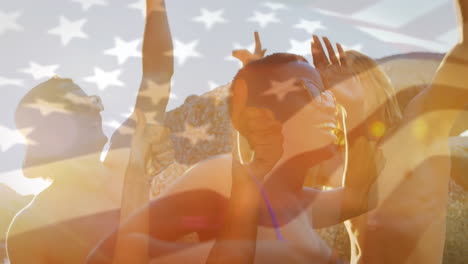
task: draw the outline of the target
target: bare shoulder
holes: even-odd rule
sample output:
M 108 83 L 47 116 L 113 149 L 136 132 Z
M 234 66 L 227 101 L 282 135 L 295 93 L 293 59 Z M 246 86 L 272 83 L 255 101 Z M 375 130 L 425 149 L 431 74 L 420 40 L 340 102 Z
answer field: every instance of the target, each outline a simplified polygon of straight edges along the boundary
M 231 154 L 223 154 L 211 158 L 198 163 L 189 168 L 184 174 L 171 185 L 166 190 L 162 195 L 174 194 L 180 192 L 198 189 L 212 190 L 223 194 L 227 194 L 230 192 L 231 182 L 231 163 L 232 159 Z
M 9 235 L 7 239 L 7 250 L 9 259 L 11 263 L 46 263 L 46 259 L 43 253 L 43 246 L 47 243 L 44 241 L 39 241 L 39 237 L 48 237 L 48 234 L 41 234 L 41 232 L 36 230 L 36 231 L 17 232 L 13 235 Z M 17 224 L 20 229 L 22 224 L 21 216 L 19 218 Z M 13 223 L 12 228 L 15 228 L 15 223 Z

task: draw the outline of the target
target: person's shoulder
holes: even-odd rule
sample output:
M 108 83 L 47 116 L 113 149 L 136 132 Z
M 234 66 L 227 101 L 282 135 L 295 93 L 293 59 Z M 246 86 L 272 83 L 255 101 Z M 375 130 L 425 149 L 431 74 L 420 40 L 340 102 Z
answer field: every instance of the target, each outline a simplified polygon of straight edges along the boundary
M 6 245 L 9 259 L 11 263 L 44 263 L 44 258 L 42 250 L 43 246 L 47 244 L 47 239 L 50 234 L 42 232 L 44 230 L 32 230 L 26 227 L 27 223 L 29 219 L 26 214 L 18 215 L 12 224 L 10 229 L 11 233 L 7 238 Z
M 231 154 L 225 154 L 212 157 L 196 164 L 191 167 L 171 185 L 166 190 L 163 194 L 170 194 L 197 189 L 202 189 L 215 191 L 223 194 L 229 192 L 231 184 L 231 166 L 232 159 Z

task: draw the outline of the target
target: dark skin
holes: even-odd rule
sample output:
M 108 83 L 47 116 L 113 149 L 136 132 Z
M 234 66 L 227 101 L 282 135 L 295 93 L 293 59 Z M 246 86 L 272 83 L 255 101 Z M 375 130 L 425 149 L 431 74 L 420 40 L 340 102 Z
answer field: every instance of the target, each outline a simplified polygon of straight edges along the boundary
M 223 195 L 218 194 L 205 196 L 204 193 L 212 193 L 209 189 L 205 190 L 196 188 L 189 191 L 177 192 L 151 202 L 150 206 L 137 213 L 124 224 L 123 230 L 129 237 L 138 232 L 138 225 L 140 216 L 145 214 L 145 210 L 149 210 L 150 216 L 157 220 L 151 220 L 150 236 L 152 241 L 172 241 L 188 233 L 197 232 L 202 242 L 218 237 L 218 242 L 227 241 L 233 235 L 238 235 L 244 232 L 226 233 L 222 231 L 225 226 L 233 227 L 229 222 L 234 224 L 227 215 L 232 215 L 232 201 Z M 305 164 L 311 164 L 311 156 L 318 162 L 329 157 L 333 154 L 333 147 L 327 147 L 323 149 L 297 155 L 285 162 L 277 168 L 275 172 L 264 184 L 265 191 L 269 197 L 269 201 L 275 212 L 279 227 L 287 224 L 314 202 L 324 203 L 329 206 L 314 205 L 315 217 L 313 217 L 314 226 L 325 226 L 337 223 L 353 215 L 360 214 L 362 209 L 360 205 L 354 208 L 342 203 L 342 195 L 348 193 L 341 190 L 331 191 L 322 197 L 318 191 L 311 189 L 303 189 L 302 185 L 306 172 L 306 168 L 297 170 Z M 90 263 L 106 263 L 115 237 L 115 233 L 101 244 L 90 258 Z M 195 182 L 212 182 L 204 176 L 216 175 L 216 171 L 212 169 L 204 171 L 209 162 L 204 165 L 196 166 L 183 178 Z M 273 227 L 273 222 L 263 201 L 259 206 L 258 216 L 251 212 L 250 226 L 257 226 L 256 222 L 261 226 Z M 367 174 L 376 175 L 376 168 L 355 167 L 350 169 L 355 174 Z M 366 155 L 372 157 L 375 150 L 364 141 L 358 149 L 363 150 Z M 182 219 L 197 219 L 202 222 L 194 226 L 184 226 Z M 213 161 L 219 163 L 220 168 L 230 163 L 227 159 Z M 301 64 L 293 67 L 295 74 L 305 69 Z M 244 229 L 239 229 L 246 231 L 245 237 L 251 237 L 255 234 Z M 160 256 L 156 250 L 149 254 L 153 258 Z M 289 177 L 280 176 L 287 172 L 295 172 Z M 246 248 L 251 251 L 255 244 Z M 205 207 L 212 204 L 219 205 L 214 207 Z M 155 217 L 164 215 L 164 220 Z M 243 257 L 252 256 L 251 253 L 243 255 Z M 221 252 L 227 251 L 221 245 Z M 346 199 L 347 203 L 354 199 Z M 243 239 L 247 241 L 252 241 L 252 239 Z M 192 192 L 198 194 L 192 196 Z M 349 198 L 358 197 L 354 195 Z M 221 187 L 220 192 L 224 192 Z M 220 254 L 212 253 L 219 256 Z

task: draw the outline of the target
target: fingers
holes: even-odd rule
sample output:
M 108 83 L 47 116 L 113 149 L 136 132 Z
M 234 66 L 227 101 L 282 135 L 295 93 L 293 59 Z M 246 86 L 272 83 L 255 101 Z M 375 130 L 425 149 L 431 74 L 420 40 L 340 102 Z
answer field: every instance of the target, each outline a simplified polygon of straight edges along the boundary
M 347 66 L 346 55 L 346 54 L 341 44 L 338 43 L 336 44 L 339 55 L 340 62 L 342 66 Z
M 262 49 L 262 45 L 260 39 L 259 34 L 256 30 L 254 33 L 255 43 L 255 49 L 254 53 L 257 54 L 261 53 Z
M 266 133 L 270 131 L 280 131 L 281 129 L 281 124 L 277 121 L 269 119 L 261 118 L 257 118 L 255 119 L 250 119 L 247 121 L 247 125 L 246 130 L 247 133 L 252 132 Z
M 263 145 L 276 145 L 283 140 L 282 131 L 282 124 L 274 118 L 273 114 L 270 110 L 262 108 L 246 108 L 245 115 L 247 119 L 247 125 L 244 132 L 249 143 L 252 148 L 256 148 L 256 146 Z
M 329 64 L 330 66 L 330 61 L 326 55 L 322 45 L 318 36 L 314 35 L 313 36 L 313 41 L 311 44 L 311 49 L 313 60 L 314 65 L 317 69 L 321 70 L 325 69 Z
M 272 111 L 266 108 L 252 107 L 245 107 L 244 112 L 245 117 L 250 119 L 261 118 L 272 119 L 274 120 L 275 119 L 274 115 Z
M 241 114 L 243 121 L 244 126 L 243 129 L 247 129 L 248 131 L 255 130 L 263 130 L 269 127 L 274 124 L 276 120 L 273 113 L 269 110 L 265 108 L 250 107 L 246 107 Z
M 257 149 L 257 147 L 267 145 L 282 145 L 283 137 L 281 130 L 275 129 L 274 129 L 263 132 L 258 131 L 249 135 L 249 144 L 253 149 Z
M 272 142 L 271 144 L 263 145 L 259 145 L 255 147 L 255 151 L 256 159 L 262 163 L 275 163 L 281 156 L 283 152 L 282 145 L 281 147 L 282 141 L 277 140 L 277 141 Z
M 232 56 L 236 58 L 241 61 L 242 65 L 245 66 L 251 59 L 252 55 L 248 50 L 242 49 L 244 50 L 235 50 L 232 52 Z
M 337 57 L 335 52 L 331 43 L 327 37 L 323 37 L 323 40 L 327 49 L 329 58 L 330 58 L 331 63 L 335 65 L 339 65 L 339 61 Z
M 255 44 L 255 49 L 254 54 L 259 57 L 257 58 L 263 58 L 267 50 L 266 49 L 262 49 L 262 46 L 259 34 L 256 30 L 256 32 L 254 32 Z

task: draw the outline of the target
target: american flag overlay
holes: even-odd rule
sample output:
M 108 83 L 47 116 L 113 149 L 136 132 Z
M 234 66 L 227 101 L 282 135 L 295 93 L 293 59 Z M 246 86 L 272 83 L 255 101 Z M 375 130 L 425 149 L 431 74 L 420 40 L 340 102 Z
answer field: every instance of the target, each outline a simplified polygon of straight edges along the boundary
M 323 35 L 342 43 L 345 48 L 360 50 L 375 58 L 412 51 L 446 52 L 457 39 L 452 1 L 446 0 L 357 0 L 351 1 L 329 0 L 296 0 L 286 1 L 240 0 L 236 1 L 194 0 L 175 0 L 166 2 L 174 46 L 175 71 L 168 110 L 175 108 L 183 103 L 185 98 L 192 94 L 202 94 L 230 81 L 239 68 L 239 62 L 230 56 L 233 49 L 253 49 L 253 31 L 259 31 L 267 53 L 288 52 L 304 55 L 310 62 L 310 42 L 312 34 Z M 18 0 L 14 1 L 3 1 L 0 8 L 0 88 L 2 92 L 0 108 L 0 180 L 23 194 L 37 193 L 45 184 L 39 180 L 27 180 L 21 176 L 20 168 L 24 151 L 24 143 L 13 122 L 14 111 L 18 102 L 29 89 L 55 75 L 72 79 L 89 94 L 96 94 L 102 98 L 105 109 L 103 116 L 105 134 L 110 135 L 128 115 L 134 102 L 141 75 L 141 51 L 145 4 L 145 0 L 55 0 L 33 1 Z
M 142 261 L 179 257 L 171 253 L 215 241 L 205 263 L 227 259 L 233 263 L 300 263 L 280 258 L 312 260 L 341 263 L 340 258 L 375 263 L 378 258 L 394 263 L 437 263 L 461 258 L 449 254 L 458 253 L 458 217 L 463 211 L 456 193 L 466 193 L 466 177 L 458 175 L 466 170 L 466 78 L 468 0 L 28 0 L 2 1 L 0 11 L 0 262 L 31 263 L 30 259 L 60 264 L 65 259 L 95 263 L 106 254 L 109 260 L 121 260 L 125 254 Z M 248 253 L 229 250 L 240 242 L 246 242 Z

